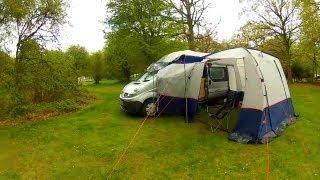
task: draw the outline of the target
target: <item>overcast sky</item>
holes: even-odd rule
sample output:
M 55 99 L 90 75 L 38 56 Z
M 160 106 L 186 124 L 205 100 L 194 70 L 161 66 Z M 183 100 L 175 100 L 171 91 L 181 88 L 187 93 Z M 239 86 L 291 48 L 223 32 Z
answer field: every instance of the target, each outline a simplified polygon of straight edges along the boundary
M 103 22 L 105 18 L 106 8 L 106 4 L 107 0 L 69 0 L 70 6 L 68 10 L 68 20 L 71 25 L 66 25 L 61 33 L 60 41 L 61 47 L 64 50 L 71 45 L 76 44 L 86 47 L 89 52 L 94 52 L 99 50 L 103 48 L 105 42 L 103 30 L 105 26 Z M 219 40 L 230 39 L 235 32 L 244 22 L 239 18 L 239 13 L 241 9 L 239 2 L 239 0 L 207 0 L 208 2 L 212 1 L 212 6 L 208 11 L 206 17 L 206 22 L 216 24 L 220 19 L 220 23 L 217 28 L 217 37 Z

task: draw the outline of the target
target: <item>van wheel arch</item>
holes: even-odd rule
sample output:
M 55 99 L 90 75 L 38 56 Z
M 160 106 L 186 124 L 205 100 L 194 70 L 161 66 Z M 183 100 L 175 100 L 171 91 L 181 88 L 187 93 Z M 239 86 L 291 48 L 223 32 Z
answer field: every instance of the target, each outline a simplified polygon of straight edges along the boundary
M 149 98 L 145 100 L 142 105 L 141 110 L 141 114 L 144 116 L 148 115 L 147 114 L 147 109 L 149 108 L 153 108 L 149 106 L 153 105 L 152 104 L 155 106 L 155 104 L 157 100 L 157 98 Z M 148 116 L 154 116 L 156 115 L 156 107 L 152 107 L 155 108 L 154 110 L 155 112 Z

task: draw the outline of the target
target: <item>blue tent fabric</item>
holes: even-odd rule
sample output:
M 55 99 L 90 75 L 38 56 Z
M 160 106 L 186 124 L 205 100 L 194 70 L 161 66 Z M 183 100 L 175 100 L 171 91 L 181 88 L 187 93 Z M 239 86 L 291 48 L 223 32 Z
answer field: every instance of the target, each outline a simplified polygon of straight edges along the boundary
M 161 95 L 159 98 L 158 111 L 164 114 L 168 114 L 181 115 L 185 116 L 186 114 L 186 99 L 184 98 L 174 97 Z M 187 98 L 187 106 L 188 110 L 187 115 L 188 122 L 194 122 L 194 121 L 196 114 L 198 104 L 198 100 L 189 98 Z
M 158 105 L 158 112 L 162 112 L 162 114 L 182 115 L 185 116 L 186 112 L 186 100 L 187 99 L 183 98 L 162 95 L 159 97 L 160 101 Z M 189 98 L 187 98 L 188 118 L 188 122 L 194 122 L 196 114 L 197 114 L 198 100 Z M 240 91 L 235 93 L 235 104 L 238 104 L 241 100 L 242 102 L 244 95 L 244 91 Z
M 239 142 L 243 141 L 245 139 L 248 141 L 263 143 L 267 141 L 267 137 L 269 141 L 274 137 L 281 134 L 283 131 L 285 126 L 295 121 L 293 107 L 291 98 L 287 98 L 289 99 L 284 100 L 264 109 L 263 111 L 252 109 L 247 108 L 241 109 L 240 115 L 235 128 L 233 132 L 229 137 L 229 139 Z M 245 142 L 243 143 L 249 143 Z
M 183 55 L 181 56 L 179 56 L 181 57 L 174 62 L 174 63 L 179 64 L 188 64 L 193 63 L 200 62 L 207 56 L 201 57 L 197 56 Z
M 237 105 L 242 101 L 243 101 L 244 96 L 244 92 L 242 91 L 236 91 L 235 94 L 235 105 Z

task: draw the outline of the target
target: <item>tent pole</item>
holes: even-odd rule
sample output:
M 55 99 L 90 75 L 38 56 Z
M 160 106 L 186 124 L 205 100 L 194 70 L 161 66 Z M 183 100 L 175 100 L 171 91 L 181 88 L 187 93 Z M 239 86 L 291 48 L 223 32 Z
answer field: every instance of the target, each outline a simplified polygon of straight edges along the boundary
M 156 95 L 155 84 L 155 80 L 154 82 L 155 78 L 155 73 L 153 76 L 153 104 L 154 108 L 153 106 L 154 109 L 151 109 L 155 111 L 154 113 L 156 114 L 157 108 L 157 106 L 155 102 L 155 98 L 157 98 Z
M 187 87 L 187 83 L 186 68 L 186 55 L 184 58 L 184 68 L 185 82 L 185 93 L 184 91 L 185 99 L 185 123 L 189 123 L 188 116 L 188 103 L 187 105 L 188 101 L 186 93 L 187 89 L 186 85 Z
M 315 82 L 317 79 L 318 74 L 317 69 L 318 69 L 317 62 L 316 53 L 313 53 L 313 57 L 314 69 L 314 74 L 312 78 L 313 80 L 314 78 L 313 82 Z

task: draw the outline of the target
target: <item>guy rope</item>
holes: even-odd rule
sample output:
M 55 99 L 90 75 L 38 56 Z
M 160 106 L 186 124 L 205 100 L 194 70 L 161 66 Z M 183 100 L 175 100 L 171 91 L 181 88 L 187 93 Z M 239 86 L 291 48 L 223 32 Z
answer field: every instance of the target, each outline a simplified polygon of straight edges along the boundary
M 112 168 L 108 174 L 107 180 L 108 178 L 109 180 L 111 176 L 116 169 L 119 164 L 123 159 L 128 150 L 133 143 L 139 133 L 147 120 L 149 119 L 150 115 L 148 112 L 145 117 L 141 123 L 138 127 L 138 128 L 133 136 L 130 140 L 128 144 L 127 144 L 122 152 L 118 157 L 119 157 L 115 162 L 112 167 Z M 165 110 L 171 102 L 173 99 L 173 97 L 172 97 L 162 110 L 154 119 L 158 118 Z M 157 104 L 161 102 L 164 98 L 161 98 L 161 95 L 157 100 L 155 104 Z

